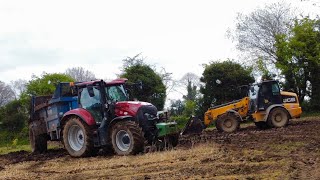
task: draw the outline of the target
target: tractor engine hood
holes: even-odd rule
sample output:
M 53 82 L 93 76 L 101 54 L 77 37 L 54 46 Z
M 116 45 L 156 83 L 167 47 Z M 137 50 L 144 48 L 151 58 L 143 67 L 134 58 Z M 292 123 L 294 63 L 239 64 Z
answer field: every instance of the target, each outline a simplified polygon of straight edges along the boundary
M 134 101 L 124 101 L 122 102 L 117 102 L 115 108 L 115 115 L 118 116 L 127 116 L 127 115 L 131 116 L 135 116 L 140 108 L 140 107 L 144 106 L 148 106 L 156 108 L 151 104 L 146 102 Z

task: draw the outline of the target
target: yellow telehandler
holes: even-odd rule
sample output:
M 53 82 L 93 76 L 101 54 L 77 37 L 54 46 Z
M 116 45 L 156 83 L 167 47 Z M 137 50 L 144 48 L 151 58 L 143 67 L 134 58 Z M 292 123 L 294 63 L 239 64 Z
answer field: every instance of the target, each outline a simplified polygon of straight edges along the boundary
M 200 125 L 198 118 L 190 118 L 185 128 L 181 134 L 186 134 L 198 132 L 205 128 L 214 123 L 218 131 L 227 132 L 234 132 L 240 127 L 240 123 L 246 120 L 253 120 L 257 127 L 262 129 L 270 127 L 282 127 L 286 125 L 290 119 L 300 117 L 302 111 L 296 94 L 291 92 L 280 91 L 279 83 L 274 80 L 268 80 L 248 86 L 248 94 L 245 98 L 209 108 L 204 115 L 204 125 Z

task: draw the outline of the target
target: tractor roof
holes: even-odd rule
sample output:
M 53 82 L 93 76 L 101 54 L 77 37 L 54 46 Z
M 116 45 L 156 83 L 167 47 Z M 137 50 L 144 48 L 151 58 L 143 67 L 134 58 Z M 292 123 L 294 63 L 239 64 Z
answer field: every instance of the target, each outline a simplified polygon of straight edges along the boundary
M 107 86 L 120 84 L 124 84 L 128 79 L 124 78 L 119 78 L 114 80 L 113 80 L 109 82 L 106 82 L 104 81 L 106 85 Z M 102 81 L 104 80 L 91 80 L 93 81 L 88 81 L 84 82 L 74 83 L 78 86 L 82 86 L 93 85 L 97 84 Z

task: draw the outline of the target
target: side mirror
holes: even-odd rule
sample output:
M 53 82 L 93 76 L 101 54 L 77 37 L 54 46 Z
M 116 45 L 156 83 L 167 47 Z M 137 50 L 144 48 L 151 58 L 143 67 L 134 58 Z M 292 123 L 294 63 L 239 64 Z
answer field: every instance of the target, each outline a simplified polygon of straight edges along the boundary
M 94 97 L 95 96 L 93 88 L 93 86 L 87 86 L 87 89 L 90 97 Z

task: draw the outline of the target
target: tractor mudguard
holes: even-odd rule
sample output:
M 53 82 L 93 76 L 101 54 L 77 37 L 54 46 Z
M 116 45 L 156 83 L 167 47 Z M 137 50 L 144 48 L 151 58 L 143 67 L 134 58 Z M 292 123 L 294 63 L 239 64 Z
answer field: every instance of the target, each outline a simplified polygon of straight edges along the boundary
M 133 117 L 128 115 L 126 116 L 120 116 L 115 118 L 111 120 L 110 124 L 112 124 L 118 121 L 125 120 L 133 120 Z
M 267 121 L 270 113 L 272 109 L 277 108 L 275 107 L 280 107 L 286 110 L 288 114 L 288 116 L 289 114 L 291 118 L 291 115 L 284 106 L 283 104 L 274 104 L 270 106 L 269 106 L 266 111 L 266 113 L 263 120 L 265 123 Z
M 93 116 L 92 116 L 90 112 L 82 108 L 76 108 L 78 109 L 74 109 L 69 111 L 64 114 L 61 120 L 61 124 L 62 123 L 67 120 L 70 116 L 74 115 L 79 117 L 84 121 L 88 124 L 86 125 L 92 126 L 90 125 L 95 125 L 96 123 Z

